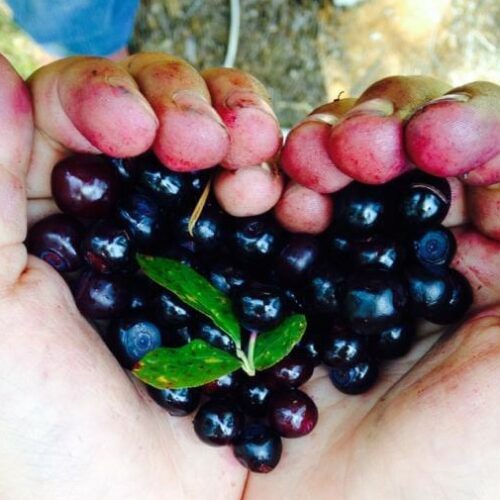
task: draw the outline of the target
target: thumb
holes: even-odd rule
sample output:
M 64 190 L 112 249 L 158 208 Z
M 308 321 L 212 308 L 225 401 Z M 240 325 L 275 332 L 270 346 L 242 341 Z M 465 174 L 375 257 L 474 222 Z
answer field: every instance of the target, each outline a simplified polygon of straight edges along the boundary
M 26 208 L 25 177 L 32 147 L 33 131 L 31 98 L 25 84 L 6 59 L 0 53 L 0 293 L 15 283 L 26 265 L 27 259 L 26 250 L 22 243 L 26 234 Z

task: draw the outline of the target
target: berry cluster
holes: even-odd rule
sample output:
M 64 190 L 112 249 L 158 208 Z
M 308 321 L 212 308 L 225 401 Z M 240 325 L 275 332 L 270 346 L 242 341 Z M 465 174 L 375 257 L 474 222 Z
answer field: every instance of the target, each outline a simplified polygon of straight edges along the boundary
M 306 435 L 316 426 L 318 411 L 312 399 L 298 388 L 312 376 L 315 367 L 322 362 L 330 368 L 330 379 L 337 389 L 349 395 L 365 392 L 376 382 L 380 363 L 407 354 L 415 337 L 415 319 L 419 317 L 442 325 L 460 320 L 472 302 L 472 292 L 464 277 L 449 267 L 456 247 L 452 232 L 440 225 L 450 207 L 450 188 L 446 180 L 413 171 L 384 186 L 369 186 L 354 182 L 334 195 L 334 219 L 330 228 L 320 236 L 287 233 L 269 214 L 242 218 L 228 216 L 210 196 L 193 227 L 191 214 L 208 181 L 207 172 L 181 173 L 169 171 L 150 154 L 127 160 L 77 154 L 58 163 L 52 174 L 52 194 L 62 213 L 38 221 L 29 232 L 27 242 L 29 252 L 43 259 L 67 278 L 80 311 L 94 324 L 122 366 L 130 369 L 149 352 L 162 346 L 180 347 L 200 338 L 217 349 L 233 353 L 236 345 L 228 335 L 169 291 L 150 281 L 137 266 L 136 252 L 172 258 L 192 267 L 207 278 L 218 290 L 230 296 L 246 339 L 279 325 L 288 314 L 303 313 L 308 317 L 308 330 L 292 352 L 277 364 L 251 377 L 239 370 L 200 387 L 173 389 L 148 388 L 152 398 L 172 415 L 183 416 L 197 410 L 193 428 L 202 441 L 215 446 L 231 444 L 239 461 L 254 472 L 268 472 L 276 466 L 281 454 L 281 437 L 292 438 Z

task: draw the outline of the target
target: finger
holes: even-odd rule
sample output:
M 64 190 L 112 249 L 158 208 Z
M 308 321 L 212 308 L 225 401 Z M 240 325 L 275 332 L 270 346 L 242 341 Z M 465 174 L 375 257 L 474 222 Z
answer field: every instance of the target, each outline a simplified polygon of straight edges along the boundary
M 253 166 L 268 161 L 275 156 L 281 146 L 282 136 L 278 121 L 271 107 L 269 96 L 262 83 L 249 74 L 240 70 L 225 68 L 212 68 L 202 72 L 212 97 L 213 106 L 219 114 L 224 122 L 230 135 L 230 143 L 228 151 L 221 164 L 225 167 L 231 169 L 247 166 Z
M 33 97 L 37 133 L 34 148 L 34 160 L 29 170 L 28 183 L 30 197 L 46 197 L 50 196 L 49 183 L 50 172 L 56 160 L 67 154 L 67 150 L 92 153 L 103 153 L 118 157 L 135 156 L 147 150 L 155 137 L 158 121 L 151 107 L 139 91 L 132 77 L 123 69 L 111 61 L 99 58 L 83 57 L 75 57 L 61 60 L 41 68 L 31 76 L 28 83 Z
M 486 187 L 477 187 L 469 186 L 467 190 L 467 200 L 470 216 L 475 227 L 484 235 L 495 240 L 500 241 L 500 185 Z
M 229 135 L 220 117 L 211 106 L 210 94 L 203 79 L 191 65 L 179 58 L 161 53 L 142 53 L 131 56 L 122 62 L 123 67 L 133 76 L 158 116 L 160 125 L 153 146 L 154 152 L 163 163 L 173 170 L 180 171 L 190 171 L 212 167 L 220 163 L 227 153 L 229 145 Z
M 478 309 L 487 307 L 500 301 L 500 242 L 488 238 L 473 230 L 464 228 L 456 228 L 454 232 L 457 242 L 457 252 L 451 265 L 462 273 L 468 280 L 474 292 L 474 309 Z
M 221 207 L 229 214 L 237 217 L 241 217 L 258 215 L 268 211 L 279 201 L 284 185 L 283 175 L 276 169 L 271 168 L 267 163 L 259 166 L 242 167 L 235 171 L 220 169 L 217 173 L 214 180 L 214 193 Z
M 371 85 L 360 97 L 353 108 L 332 128 L 328 144 L 329 153 L 333 161 L 342 172 L 359 181 L 369 184 L 382 184 L 400 175 L 408 166 L 403 139 L 403 131 L 406 119 L 420 106 L 431 99 L 440 96 L 449 89 L 449 85 L 429 77 L 417 76 L 405 77 L 399 76 L 386 78 Z
M 274 214 L 280 225 L 290 232 L 296 233 L 319 234 L 326 230 L 332 221 L 333 213 L 333 201 L 331 196 L 319 193 L 301 185 L 293 181 L 290 181 L 283 192 L 280 199 L 274 208 Z
M 469 185 L 484 186 L 500 183 L 500 154 L 497 154 L 496 156 L 489 160 L 479 167 L 472 170 L 463 175 L 462 178 L 465 183 Z
M 429 173 L 440 176 L 455 176 L 467 173 L 474 169 L 483 167 L 478 176 L 483 177 L 488 173 L 493 178 L 483 178 L 483 182 L 491 183 L 498 182 L 496 167 L 484 166 L 493 160 L 498 165 L 500 150 L 500 87 L 492 83 L 484 82 L 476 82 L 451 90 L 444 96 L 428 103 L 410 119 L 405 132 L 405 141 L 409 155 L 418 167 Z
M 464 185 L 461 181 L 453 177 L 447 179 L 450 185 L 451 193 L 451 202 L 449 210 L 442 224 L 448 227 L 455 227 L 464 225 L 469 221 L 469 216 L 467 211 L 466 196 Z
M 320 193 L 331 193 L 339 190 L 351 182 L 352 178 L 343 173 L 333 162 L 327 150 L 327 144 L 332 125 L 338 122 L 339 118 L 352 108 L 355 102 L 355 98 L 346 98 L 337 100 L 316 109 L 307 117 L 293 128 L 288 135 L 281 153 L 280 161 L 283 169 L 294 181 Z
M 35 199 L 33 200 L 28 200 L 27 210 L 28 228 L 40 220 L 44 219 L 50 215 L 61 212 L 55 203 L 53 199 Z
M 500 438 L 498 428 L 500 393 L 498 384 L 500 343 L 500 318 L 498 309 L 495 315 L 473 320 L 462 326 L 457 332 L 438 343 L 421 362 L 386 395 L 363 422 L 351 447 L 350 464 L 357 464 L 353 480 L 349 485 L 353 498 L 366 487 L 358 478 L 369 480 L 371 485 L 379 485 L 380 498 L 392 498 L 399 495 L 390 487 L 396 483 L 381 479 L 387 471 L 418 498 L 436 498 L 435 493 L 444 486 L 449 498 L 470 497 L 465 491 L 471 492 L 471 484 L 481 484 L 481 498 L 495 498 L 498 490 L 495 465 L 499 459 L 498 445 Z M 405 449 L 405 460 L 401 460 L 401 451 Z M 415 474 L 414 464 L 418 464 L 419 473 Z
M 27 88 L 22 80 L 4 57 L 0 55 L 0 293 L 16 282 L 19 276 L 26 266 L 27 253 L 25 248 L 22 244 L 26 234 L 26 208 L 25 177 L 32 146 L 33 132 L 32 110 L 30 96 Z

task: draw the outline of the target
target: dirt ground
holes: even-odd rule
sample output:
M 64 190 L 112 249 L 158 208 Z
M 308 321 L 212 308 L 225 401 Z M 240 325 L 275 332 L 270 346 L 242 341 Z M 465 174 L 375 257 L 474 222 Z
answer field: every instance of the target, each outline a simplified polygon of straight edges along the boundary
M 318 104 L 335 98 L 341 90 L 350 95 L 357 95 L 372 81 L 391 74 L 431 74 L 457 85 L 480 78 L 500 82 L 500 1 L 492 0 L 241 0 L 241 21 L 236 66 L 252 72 L 264 82 L 269 89 L 283 126 L 290 126 Z M 229 23 L 229 0 L 143 0 L 136 22 L 136 29 L 130 46 L 134 50 L 162 50 L 184 57 L 198 68 L 222 64 L 226 52 Z M 27 75 L 43 61 L 43 55 L 29 39 L 12 24 L 7 10 L 0 0 L 0 50 L 8 56 L 23 75 Z

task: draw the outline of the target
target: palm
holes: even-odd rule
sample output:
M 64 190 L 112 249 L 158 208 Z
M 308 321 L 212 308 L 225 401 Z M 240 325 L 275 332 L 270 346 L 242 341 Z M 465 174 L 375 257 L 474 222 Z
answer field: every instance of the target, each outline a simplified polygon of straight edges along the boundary
M 80 315 L 63 280 L 50 268 L 34 258 L 26 263 L 18 231 L 4 225 L 9 238 L 0 254 L 2 261 L 0 315 L 3 332 L 0 360 L 3 375 L 0 385 L 2 403 L 0 459 L 17 473 L 0 475 L 0 497 L 9 499 L 32 498 L 35 490 L 38 498 L 240 498 L 244 493 L 250 498 L 436 498 L 440 495 L 468 498 L 483 484 L 482 498 L 493 498 L 498 489 L 493 468 L 499 459 L 497 421 L 500 392 L 492 382 L 500 368 L 495 362 L 500 328 L 498 317 L 489 316 L 462 326 L 456 335 L 436 344 L 440 331 L 426 337 L 406 358 L 389 366 L 377 388 L 362 397 L 346 397 L 335 391 L 321 368 L 305 388 L 320 408 L 320 421 L 314 432 L 305 439 L 286 441 L 281 465 L 270 475 L 248 477 L 227 448 L 210 448 L 200 443 L 191 430 L 191 420 L 171 418 L 148 397 L 143 388 L 122 371 L 91 326 Z M 47 182 L 34 158 L 28 174 L 28 189 L 47 197 Z M 51 207 L 50 199 L 30 203 L 29 212 L 34 218 Z M 16 151 L 29 148 L 29 134 L 25 134 Z M 12 165 L 28 163 L 22 152 L 19 160 L 10 161 Z M 23 225 L 21 209 L 17 222 Z

